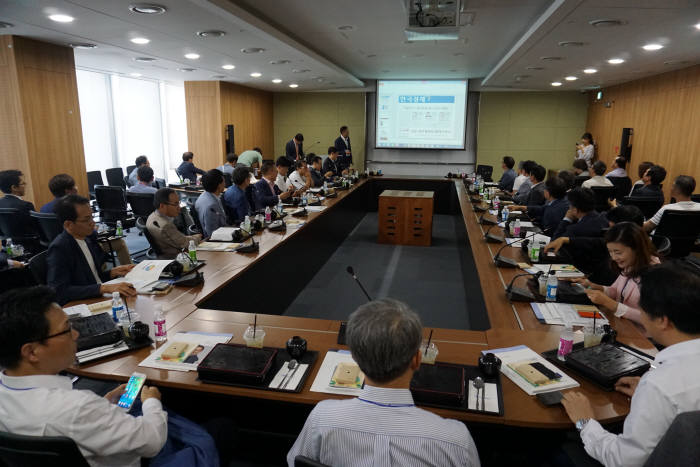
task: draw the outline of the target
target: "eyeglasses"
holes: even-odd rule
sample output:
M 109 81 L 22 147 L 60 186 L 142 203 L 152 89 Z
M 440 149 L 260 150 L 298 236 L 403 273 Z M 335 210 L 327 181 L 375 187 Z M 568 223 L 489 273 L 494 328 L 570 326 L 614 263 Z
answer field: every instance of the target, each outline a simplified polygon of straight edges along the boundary
M 71 322 L 69 321 L 67 329 L 54 334 L 48 335 L 41 339 L 36 340 L 38 341 L 42 341 L 46 340 L 66 334 L 71 333 L 73 330 L 73 326 Z
M 167 203 L 162 203 L 170 206 L 175 206 L 179 207 L 180 205 L 180 203 L 179 202 L 175 203 L 165 202 Z

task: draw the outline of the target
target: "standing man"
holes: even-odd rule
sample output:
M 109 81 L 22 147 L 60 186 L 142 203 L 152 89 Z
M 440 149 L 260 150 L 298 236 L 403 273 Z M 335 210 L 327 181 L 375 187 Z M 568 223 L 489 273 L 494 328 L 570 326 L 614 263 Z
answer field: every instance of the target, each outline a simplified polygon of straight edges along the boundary
M 128 175 L 129 186 L 135 186 L 138 182 L 138 169 L 143 166 L 147 166 L 150 167 L 150 163 L 145 155 L 139 155 L 135 160 L 135 164 L 136 166 Z
M 303 142 L 304 138 L 302 133 L 297 133 L 292 140 L 289 141 L 286 146 L 286 156 L 289 161 L 292 162 L 292 167 L 296 161 L 303 159 L 304 155 L 303 148 Z
M 338 153 L 340 161 L 340 170 L 346 169 L 352 165 L 352 161 L 351 144 L 349 138 L 349 131 L 347 126 L 340 126 L 340 135 L 335 141 L 334 145 Z
M 203 232 L 203 237 L 208 238 L 219 228 L 227 225 L 225 212 L 221 201 L 220 196 L 225 190 L 225 184 L 222 172 L 217 169 L 211 169 L 202 176 L 202 182 L 205 192 L 200 195 L 195 203 L 195 207 Z

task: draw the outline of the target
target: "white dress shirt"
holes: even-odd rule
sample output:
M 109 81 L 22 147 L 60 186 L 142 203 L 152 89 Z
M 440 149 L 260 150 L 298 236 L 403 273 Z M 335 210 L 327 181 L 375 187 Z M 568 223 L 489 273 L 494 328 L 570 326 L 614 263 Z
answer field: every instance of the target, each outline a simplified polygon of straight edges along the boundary
M 97 284 L 101 284 L 102 282 L 99 275 L 91 253 L 84 239 L 78 239 L 74 237 L 74 238 L 81 250 L 86 260 L 95 279 Z
M 275 185 L 279 188 L 281 192 L 285 192 L 289 189 L 290 183 L 289 179 L 285 176 L 281 175 L 283 174 L 278 173 L 275 183 Z
M 520 187 L 524 181 L 529 180 L 529 177 L 525 175 L 521 174 L 515 178 L 513 185 L 513 190 L 512 188 L 513 193 L 517 192 Z
M 605 176 L 600 175 L 596 175 L 582 183 L 582 188 L 590 188 L 594 186 L 598 187 L 609 186 L 613 186 L 613 183 Z
M 444 418 L 415 406 L 409 389 L 390 389 L 365 386 L 358 398 L 341 400 L 323 400 L 313 409 L 306 422 L 302 431 L 287 456 L 288 466 L 293 467 L 296 455 L 303 455 L 333 467 L 358 466 L 461 466 L 478 467 L 480 463 L 477 450 L 470 434 L 462 422 Z
M 304 176 L 300 175 L 298 171 L 294 171 L 289 177 L 288 179 L 291 184 L 297 189 L 305 188 L 306 184 L 306 179 Z
M 594 156 L 594 147 L 593 143 L 583 147 L 583 149 L 577 149 L 577 159 L 582 159 L 586 161 L 588 167 L 592 167 L 592 160 Z
M 641 379 L 632 397 L 630 411 L 625 421 L 622 434 L 616 435 L 606 431 L 596 420 L 591 420 L 580 433 L 587 453 L 608 467 L 621 466 L 627 467 L 642 466 L 663 436 L 678 413 L 700 410 L 700 343 L 700 339 L 694 339 L 669 346 L 657 354 L 654 361 L 657 368 L 649 371 Z
M 167 437 L 167 417 L 159 400 L 150 397 L 142 404 L 143 416 L 137 417 L 130 415 L 123 409 L 88 390 L 73 390 L 70 377 L 55 375 L 39 375 L 19 377 L 12 377 L 1 373 L 0 378 L 0 426 L 2 431 L 31 436 L 65 436 L 74 440 L 83 455 L 91 466 L 127 466 L 140 467 L 140 457 L 153 457 L 162 449 Z
M 620 177 L 627 177 L 626 169 L 618 167 L 611 171 L 605 176 L 608 177 L 613 177 L 611 178 Z
M 673 203 L 662 206 L 652 218 L 651 222 L 658 226 L 660 224 L 663 214 L 666 210 L 691 211 L 700 211 L 700 203 L 692 201 L 680 201 L 682 202 Z

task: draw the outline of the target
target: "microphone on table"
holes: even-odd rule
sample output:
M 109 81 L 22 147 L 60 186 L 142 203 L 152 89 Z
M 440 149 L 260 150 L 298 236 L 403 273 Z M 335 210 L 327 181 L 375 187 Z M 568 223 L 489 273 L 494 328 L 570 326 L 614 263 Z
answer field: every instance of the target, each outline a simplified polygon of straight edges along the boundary
M 494 262 L 497 267 L 512 268 L 517 268 L 519 263 L 515 260 L 510 258 L 501 257 L 500 254 L 505 247 L 510 246 L 506 241 L 506 244 L 499 249 L 494 257 Z M 529 238 L 533 237 L 535 234 L 534 232 L 530 235 L 515 241 L 510 244 L 511 245 L 522 242 L 526 241 L 525 246 L 529 242 Z
M 490 231 L 498 224 L 494 223 L 489 227 L 484 235 L 485 240 L 489 243 L 501 243 L 504 241 L 504 237 L 499 236 L 495 234 L 491 234 Z
M 367 292 L 355 274 L 352 266 L 347 266 L 347 271 L 357 283 L 363 292 L 366 297 L 367 297 L 368 301 L 372 301 L 372 299 Z
M 312 145 L 307 148 L 306 149 L 307 152 L 312 148 L 319 144 L 320 144 L 320 140 L 315 142 Z
M 539 271 L 535 273 L 529 273 L 529 272 L 518 274 L 513 277 L 510 282 L 506 288 L 505 292 L 508 299 L 512 301 L 534 302 L 536 299 L 534 295 L 530 290 L 518 287 L 514 287 L 513 284 L 518 277 L 527 276 L 532 276 L 538 280 L 544 273 L 543 271 Z
M 483 213 L 480 217 L 479 219 L 479 223 L 483 225 L 492 225 L 490 226 L 497 225 L 498 223 L 498 221 L 487 218 L 485 218 L 485 214 L 487 213 Z

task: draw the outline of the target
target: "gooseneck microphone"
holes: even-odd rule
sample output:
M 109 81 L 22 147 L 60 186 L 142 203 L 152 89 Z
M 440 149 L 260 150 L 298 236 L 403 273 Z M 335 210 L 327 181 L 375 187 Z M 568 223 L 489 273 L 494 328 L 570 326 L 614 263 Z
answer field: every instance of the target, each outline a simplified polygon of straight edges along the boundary
M 368 301 L 372 301 L 372 299 L 367 292 L 355 274 L 352 266 L 347 266 L 347 271 L 357 283 L 366 297 L 367 297 Z
M 494 256 L 494 262 L 497 267 L 512 268 L 517 268 L 518 261 L 509 258 L 501 257 L 500 254 L 504 248 L 506 248 L 509 244 L 506 242 L 497 252 Z M 519 239 L 514 242 L 510 244 L 511 245 L 525 241 L 529 242 L 529 238 L 531 238 L 535 235 L 534 231 L 533 233 L 523 238 Z
M 489 243 L 501 243 L 504 241 L 504 237 L 499 236 L 495 234 L 491 234 L 490 232 L 497 224 L 492 224 L 487 230 L 485 234 L 484 235 L 485 240 Z
M 505 292 L 507 297 L 511 301 L 516 301 L 533 302 L 536 300 L 534 294 L 530 290 L 518 287 L 514 287 L 513 285 L 516 279 L 523 276 L 534 276 L 538 280 L 544 273 L 543 271 L 539 271 L 535 273 L 529 273 L 529 272 L 518 274 L 513 277 L 510 282 L 506 288 Z

